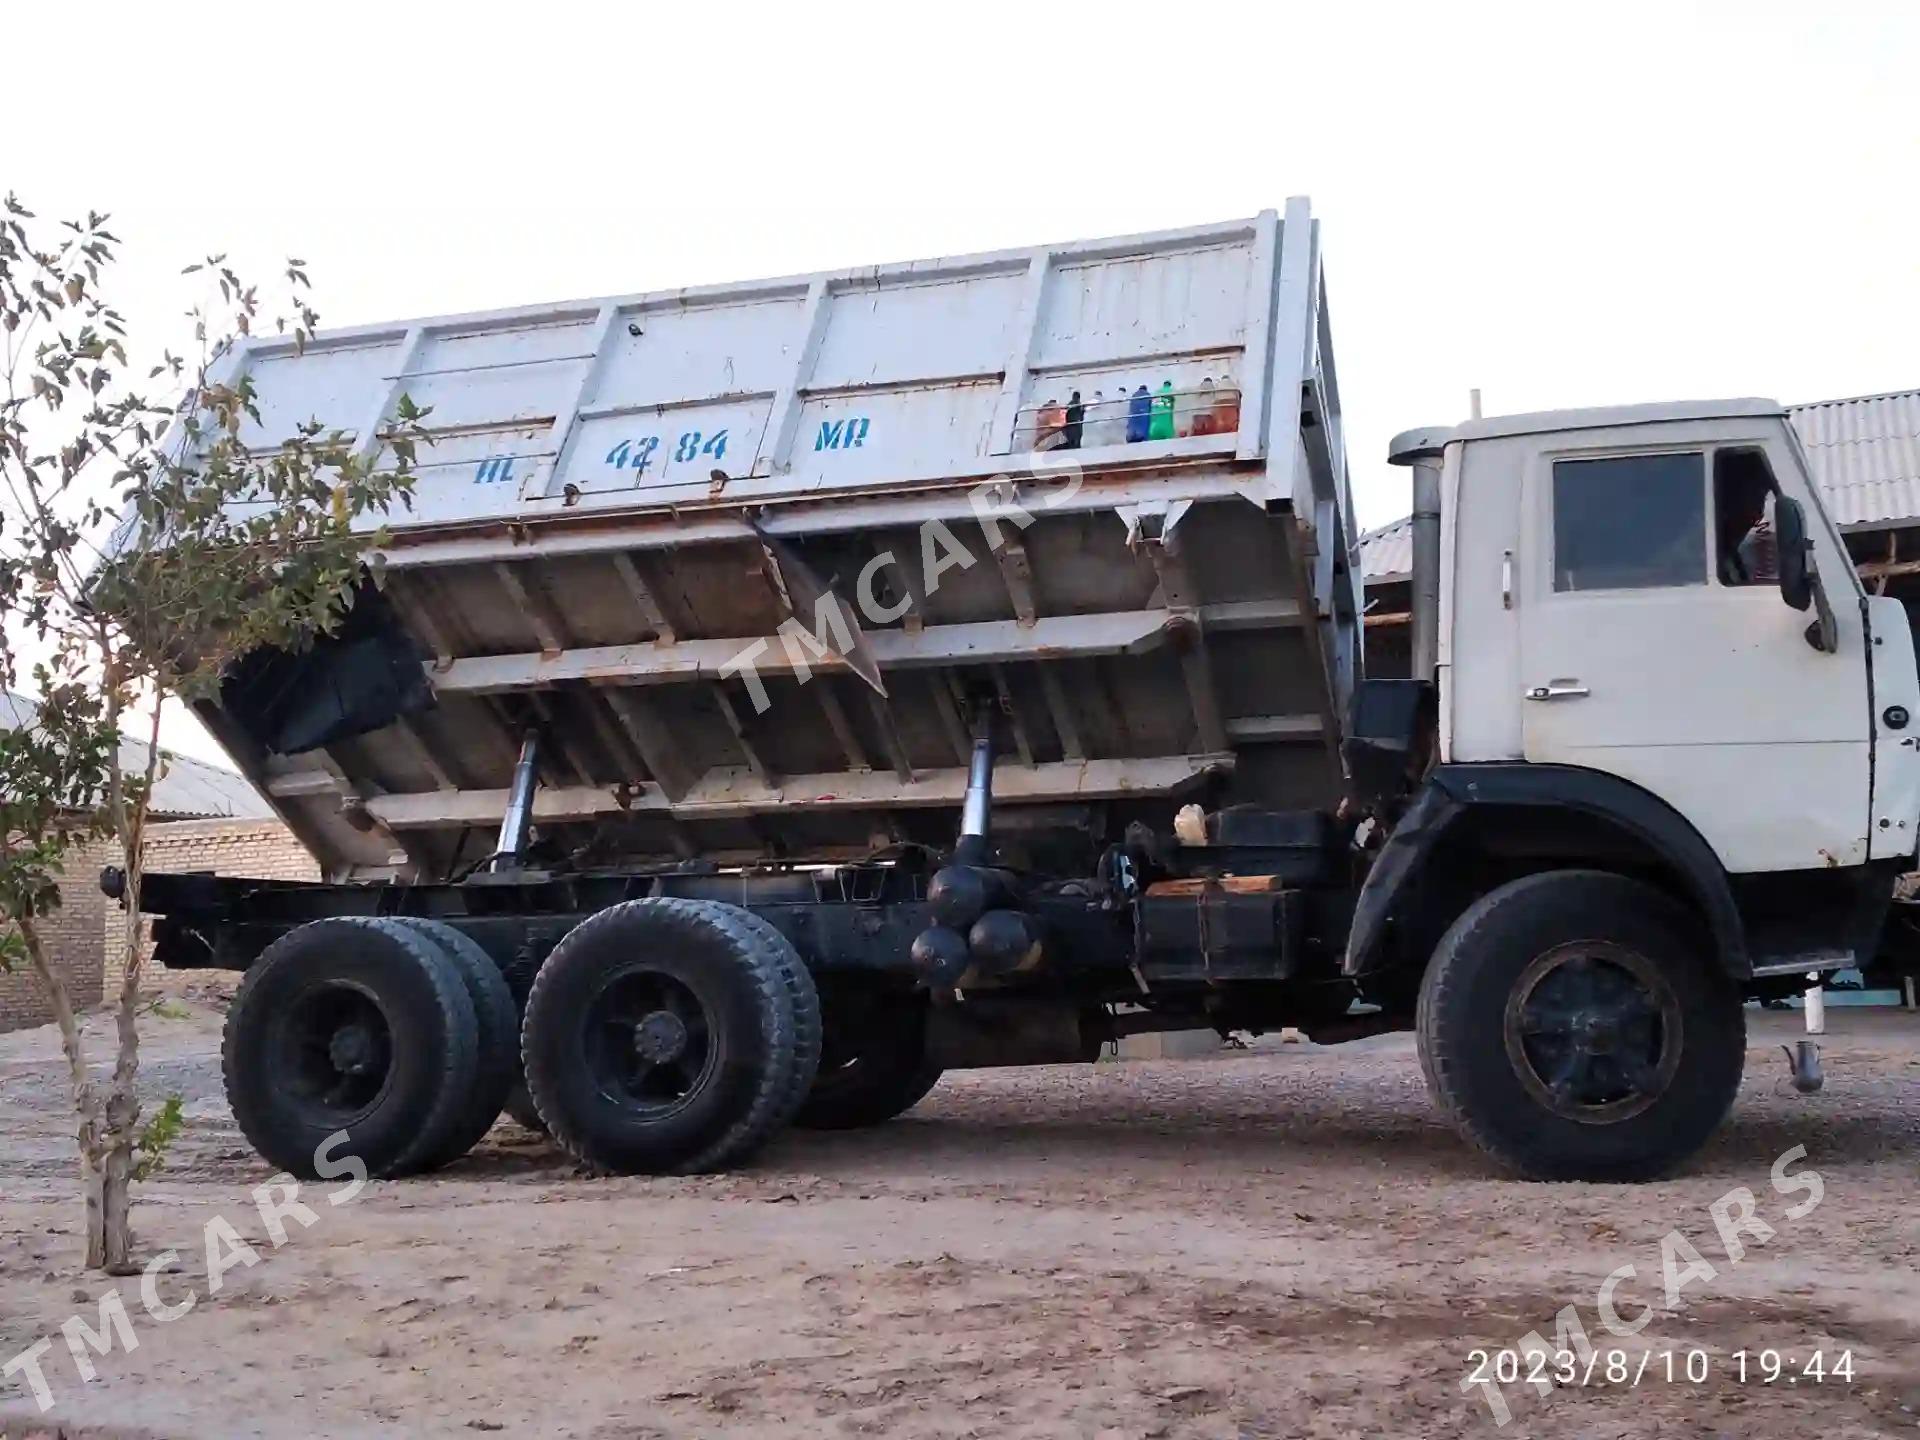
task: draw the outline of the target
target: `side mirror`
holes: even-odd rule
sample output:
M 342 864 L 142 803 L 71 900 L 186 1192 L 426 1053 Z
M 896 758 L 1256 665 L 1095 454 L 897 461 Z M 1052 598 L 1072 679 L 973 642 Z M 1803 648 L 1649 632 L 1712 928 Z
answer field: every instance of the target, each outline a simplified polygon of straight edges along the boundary
M 1798 500 L 1776 495 L 1774 506 L 1774 529 L 1777 543 L 1779 588 L 1783 601 L 1793 609 L 1804 611 L 1812 604 L 1814 585 L 1811 556 L 1811 542 L 1808 536 L 1804 511 Z
M 1837 624 L 1818 576 L 1803 508 L 1797 500 L 1784 496 L 1775 496 L 1774 529 L 1777 543 L 1779 584 L 1782 599 L 1792 608 L 1801 611 L 1816 606 L 1816 619 L 1807 627 L 1805 638 L 1812 647 L 1824 653 L 1835 653 L 1837 649 Z

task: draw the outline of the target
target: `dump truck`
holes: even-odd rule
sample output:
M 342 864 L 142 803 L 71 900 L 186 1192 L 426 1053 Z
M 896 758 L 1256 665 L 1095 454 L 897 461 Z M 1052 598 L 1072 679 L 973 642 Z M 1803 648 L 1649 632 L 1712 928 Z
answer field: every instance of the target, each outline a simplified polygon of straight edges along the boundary
M 901 1115 L 953 1068 L 1086 1062 L 1136 1032 L 1297 1030 L 1326 1043 L 1410 1028 L 1437 1105 L 1492 1160 L 1525 1177 L 1641 1180 L 1692 1155 L 1729 1111 L 1746 1056 L 1744 1009 L 1872 957 L 1920 818 L 1914 650 L 1901 606 L 1862 591 L 1777 403 L 1669 403 L 1488 418 L 1399 436 L 1415 494 L 1414 678 L 1369 680 L 1343 419 L 1317 221 L 1298 199 L 1279 212 L 1179 231 L 338 330 L 305 344 L 254 337 L 228 359 L 259 399 L 248 446 L 269 454 L 310 418 L 341 426 L 377 458 L 404 397 L 429 413 L 411 509 L 390 515 L 351 613 L 307 650 L 247 655 L 197 714 L 322 866 L 322 883 L 153 874 L 143 883 L 159 964 L 244 971 L 226 1026 L 224 1075 L 239 1127 L 270 1162 L 309 1175 L 351 1155 L 379 1176 L 423 1172 L 460 1156 L 507 1107 L 596 1171 L 679 1173 L 736 1166 L 782 1128 L 861 1127 Z

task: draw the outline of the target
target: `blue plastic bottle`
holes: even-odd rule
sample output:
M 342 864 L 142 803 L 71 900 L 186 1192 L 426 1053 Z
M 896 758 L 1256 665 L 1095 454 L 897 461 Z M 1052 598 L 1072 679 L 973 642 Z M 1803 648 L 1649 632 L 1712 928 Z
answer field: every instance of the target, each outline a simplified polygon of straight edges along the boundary
M 1151 425 L 1152 405 L 1150 393 L 1145 385 L 1141 385 L 1131 395 L 1128 409 L 1125 438 L 1127 443 L 1139 443 L 1148 440 Z

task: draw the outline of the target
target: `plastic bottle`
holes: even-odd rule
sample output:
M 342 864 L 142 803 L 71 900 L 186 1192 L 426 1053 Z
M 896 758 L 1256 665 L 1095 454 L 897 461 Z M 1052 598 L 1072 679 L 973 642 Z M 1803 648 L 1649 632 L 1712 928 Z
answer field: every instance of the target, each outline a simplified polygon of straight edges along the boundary
M 1115 443 L 1107 438 L 1112 432 L 1108 423 L 1108 407 L 1104 390 L 1095 390 L 1087 403 L 1087 428 L 1081 432 L 1081 443 L 1088 449 L 1100 449 L 1100 445 L 1111 445 Z
M 1128 392 L 1123 385 L 1103 401 L 1098 391 L 1095 400 L 1089 408 L 1086 429 L 1085 445 L 1089 448 L 1124 445 L 1127 441 Z
M 1174 438 L 1175 432 L 1174 421 L 1175 403 L 1172 381 L 1163 381 L 1158 393 L 1151 398 L 1151 413 L 1148 437 L 1151 441 Z
M 1190 420 L 1183 433 L 1202 436 L 1214 433 L 1215 386 L 1212 377 L 1203 377 L 1195 404 L 1190 413 Z
M 1129 400 L 1125 436 L 1127 443 L 1139 443 L 1150 438 L 1152 403 L 1149 390 L 1142 384 L 1135 389 Z
M 1240 426 L 1240 393 L 1230 377 L 1223 377 L 1215 391 L 1212 428 L 1215 434 L 1228 434 L 1237 432 Z
M 1082 403 L 1080 391 L 1074 389 L 1071 393 L 1065 413 L 1062 448 L 1076 449 L 1081 447 L 1084 429 L 1085 408 Z

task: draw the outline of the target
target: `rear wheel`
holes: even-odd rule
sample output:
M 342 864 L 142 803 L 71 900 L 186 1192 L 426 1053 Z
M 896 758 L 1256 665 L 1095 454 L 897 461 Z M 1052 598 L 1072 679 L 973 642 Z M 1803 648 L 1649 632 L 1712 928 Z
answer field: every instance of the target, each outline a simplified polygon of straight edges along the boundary
M 223 1041 L 223 1073 L 229 1102 L 242 1133 L 266 1160 L 300 1177 L 315 1178 L 317 1153 L 324 1149 L 333 1163 L 356 1156 L 375 1177 L 410 1172 L 433 1164 L 462 1121 L 479 1071 L 479 1026 L 456 963 L 425 937 L 390 919 L 334 918 L 305 924 L 270 945 L 248 970 L 229 1011 Z
M 793 1066 L 787 1083 L 788 1097 L 785 1110 L 775 1128 L 791 1123 L 809 1095 L 822 1062 L 824 1035 L 823 1002 L 811 973 L 795 953 L 794 964 L 783 971 L 794 1009 L 795 1035 Z M 742 924 L 758 933 L 765 944 L 777 950 L 791 950 L 790 943 L 772 923 L 745 908 L 731 907 L 734 915 Z
M 436 1168 L 463 1156 L 487 1133 L 504 1109 L 511 1091 L 519 1079 L 519 1014 L 506 979 L 485 949 L 476 941 L 446 921 L 399 916 L 391 922 L 412 930 L 436 944 L 457 970 L 474 1009 L 477 1025 L 478 1050 L 475 1080 L 459 1119 L 435 1154 L 424 1159 L 421 1168 Z
M 1745 1057 L 1744 1019 L 1738 993 L 1713 966 L 1686 913 L 1667 896 L 1637 881 L 1597 871 L 1558 871 L 1527 877 L 1495 890 L 1471 906 L 1441 938 L 1421 987 L 1417 1031 L 1421 1062 L 1432 1094 L 1465 1137 L 1495 1159 L 1533 1180 L 1632 1181 L 1659 1176 L 1692 1155 L 1722 1122 L 1737 1092 Z
M 925 1000 L 863 990 L 841 989 L 828 994 L 825 1009 L 825 1039 L 818 1072 L 793 1121 L 800 1128 L 826 1130 L 862 1128 L 883 1123 L 910 1109 L 932 1089 L 944 1072 L 925 1058 Z
M 545 1135 L 547 1131 L 546 1123 L 541 1117 L 525 1082 L 524 1075 L 516 1071 L 516 1079 L 502 1107 L 507 1115 L 525 1128 L 538 1134 Z
M 802 1072 L 806 1015 L 818 1016 L 811 978 L 793 947 L 776 931 L 731 905 L 684 899 L 649 899 L 617 904 L 571 930 L 542 964 L 527 1005 L 521 1041 L 527 1081 L 536 1110 L 557 1143 L 591 1167 L 622 1173 L 688 1173 L 725 1168 L 746 1158 L 788 1119 Z

